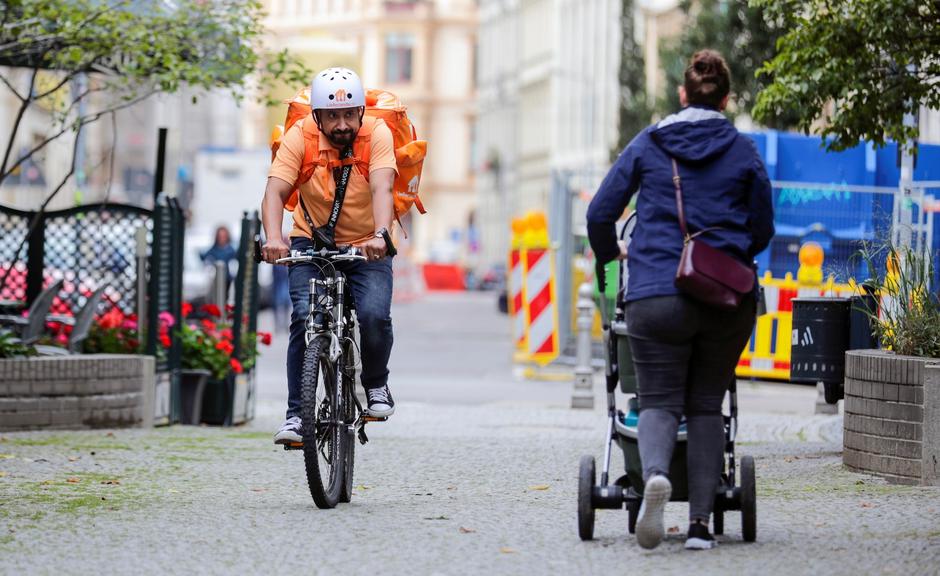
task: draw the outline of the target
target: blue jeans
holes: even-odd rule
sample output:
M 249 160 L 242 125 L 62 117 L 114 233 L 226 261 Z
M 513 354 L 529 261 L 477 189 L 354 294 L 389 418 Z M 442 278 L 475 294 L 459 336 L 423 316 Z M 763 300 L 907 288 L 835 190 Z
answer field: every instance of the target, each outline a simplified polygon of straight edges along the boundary
M 387 257 L 377 261 L 348 261 L 335 263 L 336 268 L 344 273 L 355 304 L 359 325 L 360 351 L 362 367 L 361 379 L 364 389 L 386 386 L 388 378 L 388 362 L 393 342 L 392 322 L 390 313 L 393 281 L 391 259 Z M 289 284 L 292 310 L 287 358 L 287 370 L 289 395 L 287 417 L 299 416 L 301 407 L 301 380 L 305 348 L 305 323 L 309 309 L 309 279 L 321 277 L 319 270 L 314 264 L 297 264 L 289 267 Z M 294 237 L 291 242 L 291 250 L 305 250 L 312 247 L 311 239 Z

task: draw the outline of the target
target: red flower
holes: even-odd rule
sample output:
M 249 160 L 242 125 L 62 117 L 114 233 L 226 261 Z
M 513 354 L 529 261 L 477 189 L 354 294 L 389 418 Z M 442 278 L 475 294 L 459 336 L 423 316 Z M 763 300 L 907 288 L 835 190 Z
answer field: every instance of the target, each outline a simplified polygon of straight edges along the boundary
M 223 329 L 220 333 L 220 337 L 224 340 L 228 340 L 231 341 L 233 338 L 233 334 L 231 329 L 225 328 L 227 329 Z
M 210 320 L 204 318 L 201 322 L 202 328 L 208 332 L 213 332 L 217 330 L 216 324 Z
M 221 312 L 218 306 L 214 304 L 206 304 L 201 307 L 201 311 L 211 316 L 216 317 L 221 317 Z
M 216 344 L 215 349 L 222 351 L 227 354 L 231 354 L 234 349 L 233 345 L 229 341 L 222 340 Z
M 57 342 L 62 345 L 66 345 L 68 342 L 68 336 L 63 332 L 58 334 L 55 338 L 56 342 Z
M 169 348 L 171 345 L 171 341 L 167 334 L 162 334 L 159 336 L 160 344 L 165 348 Z
M 181 314 L 184 318 L 189 316 L 193 309 L 192 305 L 188 302 L 184 302 L 182 305 L 181 310 Z
M 262 344 L 267 346 L 271 345 L 272 339 L 272 333 L 260 332 L 258 336 Z
M 225 312 L 231 314 L 234 310 L 234 306 L 230 304 L 226 304 L 225 307 Z
M 243 366 L 237 359 L 233 358 L 230 361 L 231 369 L 237 374 L 241 374 L 243 371 Z
M 101 316 L 98 321 L 100 327 L 104 329 L 111 329 L 118 328 L 122 323 L 124 319 L 123 315 L 117 308 L 113 308 Z

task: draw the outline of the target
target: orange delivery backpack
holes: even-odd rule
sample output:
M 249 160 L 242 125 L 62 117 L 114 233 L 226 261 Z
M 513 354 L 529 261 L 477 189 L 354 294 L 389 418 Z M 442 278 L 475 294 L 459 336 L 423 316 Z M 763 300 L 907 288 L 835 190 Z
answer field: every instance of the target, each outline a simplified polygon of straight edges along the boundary
M 383 120 L 392 133 L 398 174 L 393 185 L 394 213 L 400 225 L 402 216 L 414 205 L 422 215 L 426 211 L 418 195 L 418 191 L 427 145 L 426 141 L 417 139 L 416 132 L 399 97 L 388 91 L 371 89 L 366 92 L 366 108 L 362 126 L 353 145 L 353 157 L 341 160 L 326 161 L 325 153 L 322 158 L 319 148 L 319 130 L 315 121 L 302 121 L 311 116 L 310 99 L 310 86 L 300 90 L 294 98 L 285 101 L 288 106 L 287 115 L 283 126 L 275 126 L 271 135 L 272 162 L 275 157 L 283 136 L 296 122 L 301 121 L 305 145 L 305 153 L 300 173 L 284 209 L 292 212 L 297 203 L 299 186 L 310 180 L 318 166 L 333 168 L 343 165 L 353 164 L 367 181 L 369 177 L 368 167 L 371 150 L 371 135 L 378 119 Z

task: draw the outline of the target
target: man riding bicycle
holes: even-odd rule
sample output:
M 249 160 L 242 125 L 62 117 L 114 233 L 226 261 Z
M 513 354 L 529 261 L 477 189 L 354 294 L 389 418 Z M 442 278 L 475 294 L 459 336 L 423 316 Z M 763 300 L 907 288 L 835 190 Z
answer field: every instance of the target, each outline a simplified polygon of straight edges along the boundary
M 365 92 L 357 73 L 344 68 L 330 68 L 317 75 L 312 82 L 310 100 L 312 115 L 295 124 L 284 136 L 270 170 L 262 205 L 262 220 L 266 238 L 262 251 L 263 259 L 270 263 L 290 255 L 290 251 L 337 246 L 357 246 L 368 260 L 343 262 L 340 266 L 351 288 L 360 329 L 361 380 L 368 399 L 367 415 L 386 418 L 394 413 L 394 402 L 388 388 L 388 362 L 393 342 L 393 333 L 390 312 L 393 281 L 389 232 L 393 218 L 393 183 L 397 173 L 392 133 L 382 120 L 368 119 L 370 131 L 362 130 L 365 111 Z M 315 264 L 295 264 L 289 268 L 289 283 L 292 311 L 287 359 L 288 405 L 286 422 L 275 435 L 275 444 L 301 443 L 301 386 L 311 279 L 322 277 Z M 314 122 L 318 136 L 319 157 L 310 178 L 298 186 L 298 201 L 293 210 L 293 227 L 288 245 L 281 233 L 282 213 L 301 174 L 309 137 L 304 134 L 304 124 Z M 369 147 L 367 164 L 354 156 L 354 151 Z

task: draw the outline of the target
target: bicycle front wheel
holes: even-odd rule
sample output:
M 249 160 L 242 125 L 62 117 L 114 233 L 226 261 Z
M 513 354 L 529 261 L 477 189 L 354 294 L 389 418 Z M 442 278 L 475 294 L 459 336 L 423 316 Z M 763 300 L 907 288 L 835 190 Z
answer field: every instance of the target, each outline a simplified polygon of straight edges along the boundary
M 305 352 L 302 380 L 302 403 L 301 412 L 304 459 L 308 484 L 314 503 L 320 508 L 334 508 L 338 502 L 343 484 L 345 462 L 344 414 L 342 393 L 338 384 L 336 367 L 328 355 L 329 339 L 317 338 L 310 343 Z

